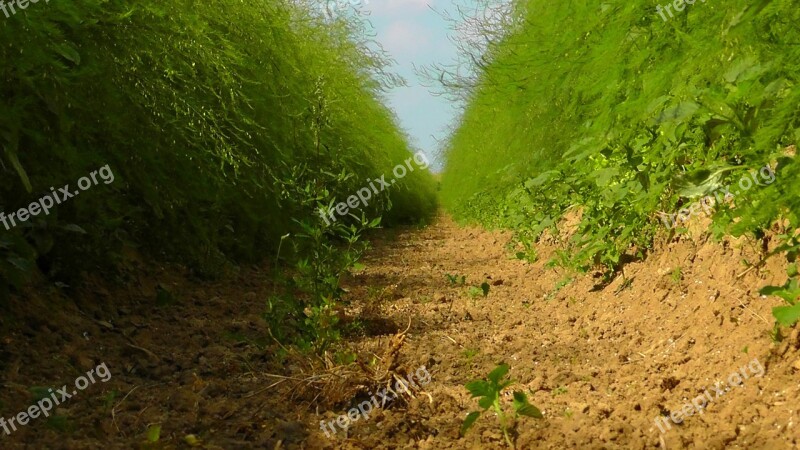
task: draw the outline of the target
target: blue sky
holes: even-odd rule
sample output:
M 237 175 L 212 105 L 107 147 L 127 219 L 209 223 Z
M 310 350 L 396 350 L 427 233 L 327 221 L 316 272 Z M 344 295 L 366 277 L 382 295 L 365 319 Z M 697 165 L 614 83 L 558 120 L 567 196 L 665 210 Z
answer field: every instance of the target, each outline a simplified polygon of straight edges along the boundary
M 389 105 L 397 114 L 400 124 L 410 137 L 413 145 L 437 161 L 431 167 L 437 171 L 441 170 L 441 162 L 438 157 L 439 144 L 437 140 L 444 140 L 448 134 L 448 128 L 453 122 L 459 112 L 455 104 L 444 97 L 436 97 L 423 85 L 414 70 L 414 65 L 419 67 L 436 63 L 452 63 L 458 58 L 454 44 L 448 39 L 450 24 L 429 7 L 439 10 L 456 11 L 451 0 L 364 0 L 363 10 L 369 11 L 368 20 L 374 25 L 377 40 L 397 63 L 391 71 L 407 79 L 409 87 L 397 88 L 388 94 Z M 458 0 L 462 5 L 470 0 Z

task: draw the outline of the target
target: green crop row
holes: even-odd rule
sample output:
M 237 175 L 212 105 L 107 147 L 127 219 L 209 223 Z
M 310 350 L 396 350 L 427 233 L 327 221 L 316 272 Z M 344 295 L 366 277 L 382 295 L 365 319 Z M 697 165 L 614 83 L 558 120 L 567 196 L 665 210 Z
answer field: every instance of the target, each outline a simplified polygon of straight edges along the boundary
M 458 218 L 518 230 L 521 238 L 536 239 L 544 229 L 555 227 L 568 210 L 581 211 L 581 222 L 570 244 L 568 264 L 583 270 L 604 266 L 609 274 L 619 267 L 622 254 L 647 252 L 662 224 L 661 218 L 769 163 L 776 172 L 776 182 L 739 195 L 733 208 L 720 205 L 715 215 L 715 233 L 760 233 L 781 217 L 793 228 L 800 226 L 800 163 L 785 149 L 800 139 L 800 11 L 793 0 L 696 2 L 664 21 L 653 2 L 640 0 L 555 2 L 539 0 L 519 0 L 514 3 L 515 22 L 503 39 L 488 47 L 476 86 L 472 88 L 462 123 L 450 139 L 442 188 L 442 201 Z
M 10 212 L 25 207 L 55 187 L 74 182 L 92 170 L 108 165 L 116 177 L 113 184 L 89 191 L 12 230 L 0 229 L 0 287 L 19 286 L 38 271 L 56 280 L 74 280 L 81 272 L 113 269 L 131 247 L 158 260 L 185 262 L 202 274 L 215 274 L 230 261 L 255 261 L 274 255 L 284 234 L 297 230 L 296 221 L 316 214 L 305 198 L 293 198 L 286 182 L 300 172 L 309 180 L 330 180 L 329 185 L 311 187 L 341 202 L 365 184 L 367 179 L 380 177 L 411 156 L 409 143 L 382 102 L 384 57 L 366 50 L 364 34 L 352 20 L 328 21 L 288 0 L 233 1 L 76 0 L 43 2 L 7 18 L 0 16 L 0 139 L 3 176 L 0 180 L 0 210 Z M 428 172 L 417 170 L 392 189 L 385 199 L 362 210 L 370 217 L 383 216 L 385 223 L 422 220 L 435 210 L 435 184 Z

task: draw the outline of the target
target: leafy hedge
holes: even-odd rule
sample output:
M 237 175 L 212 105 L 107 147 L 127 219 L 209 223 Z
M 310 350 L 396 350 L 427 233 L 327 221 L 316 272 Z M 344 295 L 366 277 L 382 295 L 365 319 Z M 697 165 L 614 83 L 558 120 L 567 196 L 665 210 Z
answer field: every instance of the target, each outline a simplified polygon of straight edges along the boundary
M 648 249 L 661 223 L 660 213 L 674 213 L 694 198 L 767 163 L 777 164 L 776 183 L 746 192 L 735 199 L 735 208 L 720 207 L 714 218 L 717 233 L 759 233 L 779 217 L 786 218 L 792 230 L 800 225 L 800 172 L 798 160 L 785 154 L 785 147 L 800 141 L 800 11 L 793 0 L 734 0 L 723 2 L 697 2 L 665 22 L 658 14 L 653 1 L 631 0 L 553 2 L 541 0 L 519 0 L 514 3 L 515 23 L 503 40 L 490 46 L 461 124 L 450 140 L 442 189 L 442 202 L 460 218 L 519 230 L 521 237 L 532 239 L 556 223 L 573 205 L 582 207 L 582 222 L 573 240 L 570 264 L 585 270 L 599 264 L 613 272 L 625 251 Z
M 119 260 L 125 246 L 140 247 L 155 258 L 187 262 L 205 273 L 214 273 L 226 260 L 253 261 L 275 253 L 281 235 L 293 229 L 293 218 L 311 213 L 306 207 L 281 196 L 283 180 L 301 165 L 312 171 L 351 172 L 350 182 L 330 186 L 331 195 L 343 200 L 371 178 L 378 177 L 410 156 L 410 150 L 390 111 L 381 103 L 383 57 L 366 51 L 358 26 L 345 20 L 328 22 L 288 0 L 233 1 L 77 0 L 33 4 L 9 19 L 0 15 L 0 138 L 4 176 L 0 180 L 0 211 L 12 212 L 33 202 L 54 187 L 69 183 L 108 163 L 116 178 L 112 185 L 97 187 L 12 231 L 0 230 L 0 285 L 20 285 L 38 267 L 55 279 L 71 279 L 82 270 L 97 270 Z M 416 171 L 390 192 L 394 208 L 383 218 L 387 222 L 419 221 L 435 209 L 435 186 L 428 172 Z M 366 208 L 369 215 L 384 215 L 388 202 Z

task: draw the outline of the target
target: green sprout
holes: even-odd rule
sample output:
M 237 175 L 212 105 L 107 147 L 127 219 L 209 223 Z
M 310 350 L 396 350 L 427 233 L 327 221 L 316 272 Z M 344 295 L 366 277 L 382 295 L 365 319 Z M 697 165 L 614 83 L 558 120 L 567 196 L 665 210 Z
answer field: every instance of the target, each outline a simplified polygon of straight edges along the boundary
M 512 385 L 514 381 L 507 378 L 510 367 L 506 364 L 501 364 L 489 373 L 486 379 L 474 380 L 465 385 L 466 389 L 470 392 L 473 398 L 479 398 L 478 403 L 482 410 L 469 413 L 461 426 L 461 432 L 462 436 L 473 426 L 482 413 L 492 408 L 499 418 L 501 428 L 506 442 L 511 449 L 515 447 L 508 434 L 507 416 L 501 405 L 500 400 L 503 390 Z M 526 394 L 521 391 L 514 391 L 512 406 L 514 413 L 514 418 L 521 416 L 526 416 L 541 419 L 543 415 L 539 409 L 529 403 Z

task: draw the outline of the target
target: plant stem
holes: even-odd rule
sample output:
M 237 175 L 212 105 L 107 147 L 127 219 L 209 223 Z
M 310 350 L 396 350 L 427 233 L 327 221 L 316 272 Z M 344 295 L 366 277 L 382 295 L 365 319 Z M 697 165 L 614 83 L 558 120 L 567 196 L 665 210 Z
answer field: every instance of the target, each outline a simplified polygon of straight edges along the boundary
M 495 408 L 499 418 L 504 437 L 506 442 L 510 448 L 515 449 L 515 447 L 508 434 L 506 424 L 506 418 L 499 404 L 499 398 L 495 404 Z
M 514 449 L 515 448 L 514 445 L 510 439 L 505 426 L 503 424 L 502 428 L 505 439 L 510 448 Z

